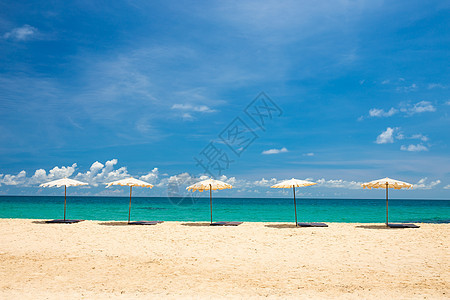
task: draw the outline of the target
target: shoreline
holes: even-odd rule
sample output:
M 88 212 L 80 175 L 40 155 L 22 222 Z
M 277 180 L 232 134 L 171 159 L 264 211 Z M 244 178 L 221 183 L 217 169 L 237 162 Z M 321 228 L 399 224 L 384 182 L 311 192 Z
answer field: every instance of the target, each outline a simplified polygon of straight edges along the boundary
M 419 229 L 388 229 L 381 223 L 328 223 L 328 228 L 295 228 L 294 222 L 246 222 L 236 227 L 211 227 L 208 222 L 167 222 L 150 226 L 120 226 L 127 221 L 85 221 L 75 224 L 42 224 L 43 219 L 0 219 L 0 298 L 51 299 L 66 297 L 76 299 L 90 298 L 101 299 L 130 299 L 155 297 L 170 298 L 291 298 L 325 298 L 366 299 L 385 298 L 422 299 L 426 297 L 437 299 L 448 297 L 450 287 L 449 224 L 433 224 L 421 223 Z
M 385 225 L 385 222 L 346 222 L 324 221 L 319 220 L 310 222 L 318 222 L 325 223 L 329 225 L 332 224 L 365 225 Z M 106 220 L 84 219 L 76 219 L 81 221 L 73 224 L 65 224 L 68 225 L 74 225 L 79 224 L 83 222 L 89 222 L 98 223 L 98 225 L 104 225 L 100 223 L 114 222 L 119 223 L 127 223 L 127 220 L 116 220 L 112 219 Z M 247 223 L 254 224 L 285 224 L 287 225 L 292 224 L 295 228 L 295 222 L 289 221 L 269 221 L 265 222 L 257 221 L 252 221 L 232 220 L 230 221 L 235 221 L 242 222 L 243 224 Z M 393 221 L 389 224 L 408 223 L 412 223 L 416 224 L 420 226 L 423 224 L 439 225 L 444 224 L 450 224 L 450 221 L 436 222 L 410 221 L 401 222 L 399 221 Z M 174 223 L 178 224 L 187 223 L 210 223 L 208 219 L 197 221 L 176 221 L 170 220 L 168 221 L 152 219 L 147 221 L 162 221 L 160 225 L 166 223 Z M 50 218 L 45 219 L 27 218 L 14 218 L 0 217 L 0 222 L 3 220 L 18 220 L 38 222 L 43 222 L 54 219 Z M 224 220 L 213 221 L 215 222 L 219 222 Z M 228 227 L 235 227 L 233 226 L 225 226 Z M 66 219 L 72 219 L 71 217 Z
M 360 198 L 354 197 L 350 198 L 322 197 L 317 197 L 313 198 L 309 197 L 302 197 L 298 199 L 309 200 L 376 200 L 385 201 L 385 199 L 377 197 L 369 198 Z M 129 195 L 124 194 L 120 196 L 114 195 L 107 196 L 101 195 L 67 195 L 67 198 L 129 198 Z M 215 196 L 214 199 L 281 199 L 292 200 L 292 197 L 288 196 L 284 197 L 231 197 Z M 396 197 L 388 200 L 390 201 L 403 200 L 407 200 L 432 201 L 450 201 L 450 199 L 446 198 L 431 199 L 417 198 L 408 198 Z M 53 197 L 58 198 L 65 197 L 62 195 L 41 195 L 32 194 L 28 195 L 0 195 L 0 197 Z M 186 196 L 145 196 L 133 195 L 133 198 L 186 198 Z M 202 199 L 209 200 L 209 196 L 202 196 L 196 198 Z

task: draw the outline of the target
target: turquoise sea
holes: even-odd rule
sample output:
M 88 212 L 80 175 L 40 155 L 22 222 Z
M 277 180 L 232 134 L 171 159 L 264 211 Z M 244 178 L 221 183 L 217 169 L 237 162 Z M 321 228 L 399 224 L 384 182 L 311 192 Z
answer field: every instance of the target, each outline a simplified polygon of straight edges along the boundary
M 297 199 L 297 210 L 299 222 L 310 222 L 314 221 L 335 222 L 379 223 L 385 222 L 385 199 Z M 294 222 L 294 207 L 292 198 L 213 198 L 213 221 L 276 222 Z M 210 215 L 209 198 L 147 197 L 132 197 L 131 220 L 197 221 L 209 221 Z M 0 196 L 0 218 L 54 219 L 63 217 L 64 197 L 44 196 Z M 67 219 L 104 220 L 127 220 L 129 197 L 71 197 L 67 196 Z M 391 199 L 389 203 L 389 222 L 415 222 L 450 223 L 450 200 L 399 200 Z

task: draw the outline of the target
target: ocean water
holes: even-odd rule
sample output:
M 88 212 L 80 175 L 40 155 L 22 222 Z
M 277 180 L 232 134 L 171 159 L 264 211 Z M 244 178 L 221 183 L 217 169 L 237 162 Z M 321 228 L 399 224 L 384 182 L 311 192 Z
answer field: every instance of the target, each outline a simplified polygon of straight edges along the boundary
M 298 222 L 346 222 L 369 223 L 385 223 L 385 199 L 297 199 Z M 292 198 L 213 198 L 213 221 L 276 222 L 294 222 L 294 207 Z M 210 216 L 209 198 L 147 197 L 132 197 L 131 220 L 197 221 L 210 221 Z M 64 197 L 44 196 L 0 196 L 0 218 L 54 219 L 63 218 Z M 127 220 L 129 197 L 73 197 L 67 196 L 67 219 L 101 220 Z M 391 199 L 389 203 L 389 222 L 415 222 L 450 223 L 450 200 L 399 200 Z

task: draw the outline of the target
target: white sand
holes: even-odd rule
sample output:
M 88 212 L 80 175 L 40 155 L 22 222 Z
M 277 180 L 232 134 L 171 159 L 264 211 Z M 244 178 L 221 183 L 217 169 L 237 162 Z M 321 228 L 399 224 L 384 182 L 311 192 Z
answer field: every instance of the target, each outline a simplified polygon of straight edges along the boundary
M 282 298 L 407 299 L 416 298 L 449 299 L 450 273 L 449 232 L 450 224 L 422 224 L 420 229 L 385 229 L 383 225 L 330 223 L 328 228 L 293 228 L 286 224 L 245 223 L 238 227 L 188 226 L 178 222 L 168 222 L 154 226 L 114 226 L 99 222 L 87 221 L 76 224 L 42 224 L 34 220 L 0 219 L 0 299 L 55 299 L 64 297 L 71 299 L 93 299 L 112 298 L 129 299 L 161 297 L 168 298 Z

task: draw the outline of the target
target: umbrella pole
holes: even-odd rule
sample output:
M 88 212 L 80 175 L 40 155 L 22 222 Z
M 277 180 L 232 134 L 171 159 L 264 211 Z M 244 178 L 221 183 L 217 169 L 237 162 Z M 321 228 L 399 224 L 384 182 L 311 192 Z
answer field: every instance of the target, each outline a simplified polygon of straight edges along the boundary
M 212 186 L 210 183 L 210 207 L 211 221 L 211 225 L 212 223 Z
M 298 226 L 297 219 L 296 203 L 295 188 L 295 186 L 293 186 L 294 203 L 295 213 L 295 223 L 296 227 Z
M 64 220 L 66 220 L 66 184 L 65 186 L 65 191 L 64 206 Z
M 128 223 L 130 223 L 131 206 L 131 202 L 132 190 L 132 186 L 130 186 L 130 193 L 129 208 Z
M 388 226 L 388 183 L 386 183 L 386 226 Z

